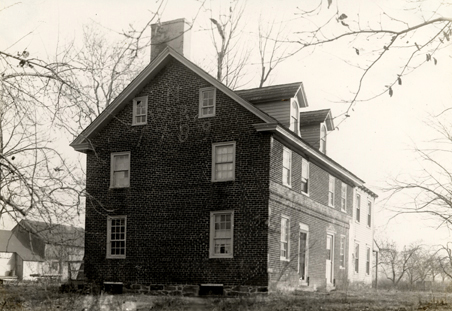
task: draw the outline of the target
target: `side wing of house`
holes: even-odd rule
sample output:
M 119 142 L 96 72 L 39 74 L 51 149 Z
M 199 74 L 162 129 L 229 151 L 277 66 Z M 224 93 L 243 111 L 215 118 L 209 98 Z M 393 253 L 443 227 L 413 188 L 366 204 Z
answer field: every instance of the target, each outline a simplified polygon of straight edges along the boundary
M 374 264 L 374 258 L 373 254 L 374 250 L 374 214 L 375 194 L 363 187 L 358 187 L 354 189 L 353 206 L 353 216 L 350 222 L 350 236 L 349 245 L 351 245 L 349 252 L 350 259 L 349 278 L 352 282 L 359 282 L 367 284 L 372 284 Z

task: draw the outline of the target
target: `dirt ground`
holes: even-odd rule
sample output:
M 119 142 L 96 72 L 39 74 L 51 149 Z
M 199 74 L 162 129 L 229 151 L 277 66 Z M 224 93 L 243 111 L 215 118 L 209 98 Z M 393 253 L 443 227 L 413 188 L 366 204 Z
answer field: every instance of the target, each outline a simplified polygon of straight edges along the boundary
M 408 292 L 366 289 L 357 291 L 310 292 L 288 293 L 278 293 L 249 297 L 227 298 L 211 297 L 207 298 L 187 297 L 135 295 L 126 294 L 118 295 L 84 295 L 76 293 L 60 293 L 57 286 L 45 286 L 37 284 L 19 285 L 11 284 L 0 286 L 0 311 L 7 310 L 31 310 L 42 311 L 46 310 L 89 311 L 126 311 L 170 310 L 199 311 L 256 310 L 320 310 L 325 311 L 340 310 L 395 310 L 399 311 L 416 310 L 452 310 L 452 294 L 435 292 Z

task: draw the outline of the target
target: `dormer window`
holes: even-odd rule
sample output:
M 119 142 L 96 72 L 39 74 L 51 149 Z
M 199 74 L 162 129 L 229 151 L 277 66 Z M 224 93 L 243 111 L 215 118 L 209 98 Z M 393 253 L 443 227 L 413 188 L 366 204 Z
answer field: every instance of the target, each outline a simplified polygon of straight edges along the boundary
M 216 110 L 216 89 L 213 87 L 210 87 L 206 88 L 201 88 L 199 92 L 199 118 L 210 117 L 211 117 L 215 116 Z
M 290 130 L 291 130 L 297 134 L 299 133 L 299 108 L 298 103 L 295 99 L 291 99 L 290 118 Z
M 320 148 L 319 148 L 322 153 L 326 154 L 326 145 L 327 129 L 325 124 L 323 122 L 320 126 Z
M 147 112 L 148 100 L 147 96 L 143 96 L 145 97 L 140 97 L 133 99 L 133 118 L 132 125 L 142 125 L 147 124 Z

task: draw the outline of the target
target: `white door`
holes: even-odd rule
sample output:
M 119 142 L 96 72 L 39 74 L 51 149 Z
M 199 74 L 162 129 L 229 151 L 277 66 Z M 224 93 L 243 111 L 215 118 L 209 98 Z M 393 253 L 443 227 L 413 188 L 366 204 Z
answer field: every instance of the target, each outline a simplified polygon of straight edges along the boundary
M 300 231 L 299 244 L 299 266 L 298 268 L 300 280 L 305 281 L 306 281 L 307 275 L 307 234 L 308 233 Z
M 333 282 L 333 235 L 327 234 L 326 253 L 326 275 L 327 283 L 332 284 Z

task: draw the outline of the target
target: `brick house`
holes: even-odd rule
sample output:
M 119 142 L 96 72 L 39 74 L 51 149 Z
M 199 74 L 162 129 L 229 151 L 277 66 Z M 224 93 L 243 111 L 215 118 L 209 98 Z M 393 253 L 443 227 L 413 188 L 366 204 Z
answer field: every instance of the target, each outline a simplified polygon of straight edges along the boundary
M 307 111 L 308 104 L 302 83 L 295 83 L 241 91 L 232 91 L 179 53 L 184 42 L 180 42 L 172 47 L 152 46 L 160 52 L 152 53 L 153 60 L 87 128 L 70 145 L 87 156 L 85 244 L 84 272 L 88 279 L 101 283 L 118 282 L 143 291 L 163 290 L 194 294 L 213 288 L 228 293 L 232 291 L 265 291 L 280 288 L 331 288 L 348 279 L 352 256 L 350 245 L 354 198 L 359 189 L 365 189 L 372 201 L 376 196 L 365 187 L 363 181 L 326 155 L 327 132 L 334 129 L 330 110 Z M 162 29 L 181 26 L 183 34 L 183 19 L 159 25 Z

